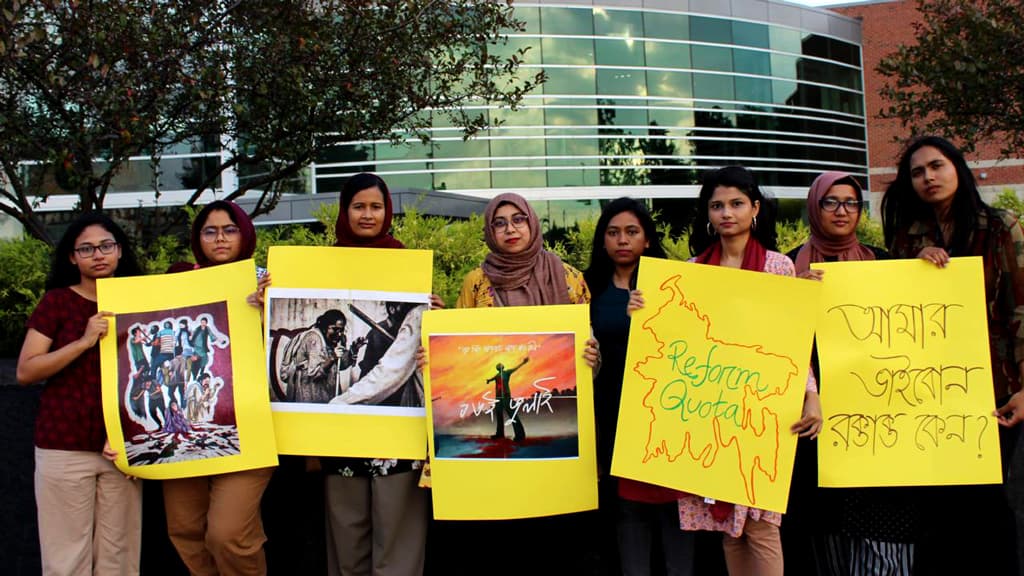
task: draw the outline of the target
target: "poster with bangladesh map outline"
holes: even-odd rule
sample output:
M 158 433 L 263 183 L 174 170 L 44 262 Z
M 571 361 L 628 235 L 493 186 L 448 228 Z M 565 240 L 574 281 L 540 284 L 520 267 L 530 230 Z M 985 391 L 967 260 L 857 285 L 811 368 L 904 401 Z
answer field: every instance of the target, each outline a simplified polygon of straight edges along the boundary
M 647 305 L 633 314 L 611 474 L 664 486 L 718 500 L 781 512 L 785 512 L 797 440 L 789 427 L 800 418 L 807 381 L 820 283 L 796 278 L 697 264 L 642 258 L 638 281 Z

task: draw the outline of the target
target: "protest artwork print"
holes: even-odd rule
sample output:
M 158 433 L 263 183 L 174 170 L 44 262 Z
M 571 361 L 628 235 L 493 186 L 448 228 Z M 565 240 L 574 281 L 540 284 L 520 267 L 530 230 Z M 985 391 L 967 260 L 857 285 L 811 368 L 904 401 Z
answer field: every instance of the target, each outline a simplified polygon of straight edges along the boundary
M 945 271 L 917 261 L 896 261 L 825 267 L 827 279 L 819 322 L 818 339 L 822 369 L 824 426 L 820 448 L 822 486 L 873 486 L 999 482 L 998 426 L 992 414 L 994 405 L 980 262 L 957 259 Z M 873 283 L 870 292 L 861 283 L 866 281 Z
M 398 294 L 324 290 L 272 289 L 268 291 L 267 356 L 271 398 L 276 409 L 341 413 L 370 413 L 384 415 L 424 416 L 423 381 L 416 365 L 415 355 L 419 345 L 421 317 L 428 306 L 424 297 L 409 300 Z
M 431 393 L 435 455 L 437 459 L 475 458 L 494 459 L 540 459 L 575 458 L 579 456 L 579 444 L 575 360 L 575 335 L 571 333 L 527 333 L 523 334 L 435 334 L 429 335 Z
M 240 454 L 240 444 L 234 409 L 231 349 L 226 302 L 215 303 L 158 311 L 117 315 L 117 348 L 119 408 L 128 465 L 135 466 L 198 460 Z

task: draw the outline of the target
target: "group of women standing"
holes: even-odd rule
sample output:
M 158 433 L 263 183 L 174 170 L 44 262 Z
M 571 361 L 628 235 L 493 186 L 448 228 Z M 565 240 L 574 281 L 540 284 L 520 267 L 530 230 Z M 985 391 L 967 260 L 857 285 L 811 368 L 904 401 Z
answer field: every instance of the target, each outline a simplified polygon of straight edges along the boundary
M 1015 503 L 1024 497 L 1017 485 L 1024 459 L 1016 450 L 1017 423 L 1024 417 L 1020 375 L 1024 360 L 1024 234 L 1015 218 L 983 203 L 962 154 L 942 138 L 917 139 L 907 148 L 881 205 L 887 251 L 858 243 L 856 230 L 865 200 L 859 183 L 847 173 L 829 172 L 816 178 L 807 199 L 811 238 L 787 256 L 777 252 L 773 202 L 762 194 L 751 171 L 734 165 L 706 174 L 689 234 L 692 262 L 821 280 L 812 262 L 919 257 L 944 267 L 955 256 L 983 256 L 995 387 L 1009 494 Z M 642 203 L 625 197 L 607 204 L 596 226 L 589 269 L 581 273 L 544 248 L 538 215 L 521 196 L 501 193 L 486 206 L 484 233 L 490 253 L 465 279 L 456 307 L 589 304 L 594 336 L 582 354 L 595 371 L 595 402 L 601 507 L 614 525 L 622 574 L 694 574 L 694 531 L 720 531 L 729 574 L 782 575 L 783 563 L 779 513 L 725 503 L 609 475 L 631 314 L 645 303 L 635 284 L 640 256 L 665 257 L 653 219 Z M 120 474 L 111 464 L 100 409 L 98 340 L 107 333 L 107 314 L 96 310 L 96 279 L 140 273 L 127 238 L 118 226 L 102 214 L 88 214 L 72 224 L 58 246 L 46 293 L 30 319 L 17 370 L 19 383 L 46 381 L 36 432 L 36 489 L 44 574 L 138 573 L 141 501 L 139 483 Z M 819 514 L 821 528 L 813 547 L 820 574 L 947 573 L 969 557 L 968 572 L 1015 574 L 1014 516 L 1002 486 L 833 490 Z M 425 491 L 418 487 L 420 462 L 325 458 L 328 554 L 332 574 L 421 574 L 424 568 L 429 508 Z M 272 471 L 266 469 L 164 482 L 169 536 L 192 574 L 266 574 L 259 503 Z M 336 233 L 339 246 L 402 248 L 390 234 L 391 198 L 385 182 L 373 174 L 352 177 L 343 189 Z M 199 213 L 192 230 L 192 248 L 197 264 L 176 265 L 172 271 L 223 264 L 251 257 L 256 244 L 253 223 L 237 205 L 218 200 Z M 490 573 L 512 571 L 515 542 L 541 534 L 567 542 L 574 537 L 557 518 L 530 521 L 462 524 L 451 550 L 479 550 L 477 559 L 466 564 Z M 816 362 L 812 357 L 801 417 L 790 430 L 810 440 L 821 430 Z M 260 269 L 251 304 L 260 305 L 270 277 Z M 969 541 L 974 554 L 960 554 Z

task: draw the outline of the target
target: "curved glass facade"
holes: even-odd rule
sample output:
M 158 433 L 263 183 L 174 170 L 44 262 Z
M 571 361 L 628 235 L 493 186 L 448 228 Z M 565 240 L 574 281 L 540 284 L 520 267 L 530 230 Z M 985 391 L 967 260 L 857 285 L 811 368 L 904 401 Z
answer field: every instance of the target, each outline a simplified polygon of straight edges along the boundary
M 525 98 L 517 111 L 484 106 L 477 107 L 497 126 L 463 142 L 461 129 L 436 121 L 428 145 L 415 140 L 396 146 L 387 141 L 353 142 L 326 150 L 309 169 L 283 184 L 282 206 L 292 203 L 307 207 L 280 211 L 271 221 L 308 220 L 313 193 L 337 193 L 349 176 L 362 171 L 379 172 L 394 190 L 442 190 L 486 198 L 503 191 L 515 191 L 534 201 L 548 201 L 548 221 L 571 221 L 573 209 L 593 210 L 592 200 L 623 196 L 671 200 L 696 197 L 701 172 L 728 164 L 742 164 L 758 172 L 759 181 L 778 198 L 804 198 L 811 180 L 823 170 L 845 170 L 867 181 L 868 164 L 859 22 L 828 11 L 771 0 L 526 0 L 515 4 L 516 15 L 527 24 L 501 48 L 508 55 L 524 49 L 523 75 L 544 71 L 548 80 Z M 261 174 L 258 166 L 216 173 L 224 143 L 213 140 L 182 144 L 169 151 L 156 166 L 148 156 L 134 157 L 112 182 L 107 208 L 181 204 L 212 175 L 214 189 L 228 191 Z M 70 209 L 77 197 L 63 194 L 54 182 L 43 182 L 53 194 L 42 210 Z M 31 162 L 22 168 L 44 181 L 49 177 Z M 162 191 L 158 199 L 152 194 L 154 184 Z M 211 189 L 200 201 L 215 197 Z
M 657 198 L 695 196 L 701 171 L 738 162 L 758 172 L 759 180 L 779 197 L 804 197 L 813 178 L 824 170 L 845 170 L 867 179 L 867 151 L 859 24 L 826 11 L 761 0 L 704 3 L 722 14 L 701 13 L 690 1 L 688 11 L 649 8 L 652 2 L 617 0 L 615 6 L 516 3 L 516 15 L 527 23 L 525 31 L 509 36 L 506 52 L 527 48 L 522 71 L 531 74 L 543 69 L 548 81 L 526 97 L 518 111 L 482 107 L 491 119 L 504 122 L 466 142 L 457 128 L 435 123 L 431 143 L 395 146 L 386 141 L 356 142 L 334 148 L 320 157 L 313 170 L 317 192 L 336 192 L 348 176 L 366 170 L 377 172 L 394 188 L 448 190 L 486 196 L 511 189 L 533 200 L 606 198 L 622 195 Z

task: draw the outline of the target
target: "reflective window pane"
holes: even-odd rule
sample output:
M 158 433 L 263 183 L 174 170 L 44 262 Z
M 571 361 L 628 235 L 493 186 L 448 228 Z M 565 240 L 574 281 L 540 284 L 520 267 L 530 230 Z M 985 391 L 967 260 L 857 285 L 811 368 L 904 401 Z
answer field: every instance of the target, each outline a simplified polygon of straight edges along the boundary
M 666 39 L 685 40 L 689 39 L 689 17 L 685 15 L 681 15 L 650 12 L 644 13 L 644 35 L 648 38 L 657 38 Z
M 694 88 L 693 90 L 695 98 L 711 99 L 716 100 L 734 100 L 734 92 L 733 77 L 729 75 L 716 75 L 695 73 L 693 76 Z
M 544 7 L 540 11 L 541 23 L 541 30 L 545 34 L 594 35 L 592 10 L 588 8 L 566 8 Z
M 733 49 L 734 71 L 747 74 L 766 75 L 770 75 L 771 71 L 771 62 L 770 55 L 766 52 L 738 49 Z
M 541 45 L 544 62 L 548 64 L 594 65 L 594 55 L 594 41 L 590 39 L 562 38 L 542 38 Z
M 691 16 L 689 24 L 690 38 L 696 41 L 727 44 L 732 44 L 732 30 L 731 21 L 724 19 L 700 16 Z
M 600 95 L 635 95 L 642 96 L 646 95 L 646 82 L 644 70 L 635 69 L 599 69 L 597 73 L 597 90 Z
M 685 44 L 649 41 L 645 42 L 644 50 L 645 48 L 646 65 L 650 67 L 679 68 L 689 68 L 691 65 L 690 54 L 690 47 Z
M 644 43 L 635 40 L 605 39 L 599 39 L 595 41 L 596 53 L 596 64 L 606 65 L 644 66 Z
M 596 86 L 595 70 L 591 68 L 583 69 L 553 69 L 546 69 L 548 80 L 542 86 L 544 94 L 594 94 Z
M 649 96 L 659 96 L 677 98 L 687 98 L 693 96 L 692 79 L 692 74 L 685 72 L 673 72 L 647 71 L 648 82 L 647 83 Z
M 755 78 L 748 78 L 739 76 L 735 78 L 735 92 L 737 100 L 755 102 L 763 102 L 768 103 L 772 102 L 772 80 Z
M 642 13 L 635 11 L 612 10 L 597 7 L 593 9 L 595 35 L 617 36 L 631 38 L 644 37 L 643 20 Z
M 732 21 L 732 34 L 734 43 L 738 45 L 765 48 L 769 48 L 769 28 L 767 25 L 748 22 Z
M 708 46 L 695 45 L 691 47 L 692 62 L 694 69 L 729 72 L 733 70 L 732 55 L 732 49 L 728 48 Z

